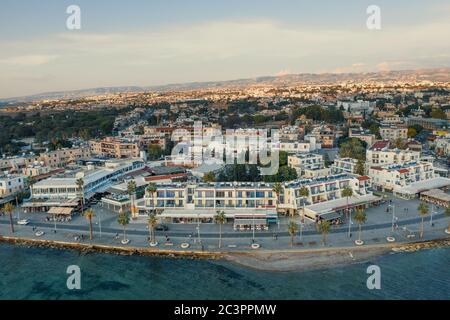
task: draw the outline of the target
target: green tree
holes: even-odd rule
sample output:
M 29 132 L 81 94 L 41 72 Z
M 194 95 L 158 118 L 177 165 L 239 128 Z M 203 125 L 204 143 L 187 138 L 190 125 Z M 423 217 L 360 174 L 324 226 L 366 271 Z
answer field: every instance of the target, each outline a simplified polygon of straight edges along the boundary
M 339 147 L 339 154 L 341 158 L 351 158 L 365 160 L 366 154 L 366 150 L 364 144 L 359 139 L 355 138 L 351 138 L 346 141 L 341 143 Z
M 281 183 L 278 182 L 273 184 L 272 190 L 276 195 L 276 200 L 278 204 L 279 201 L 279 196 L 282 191 L 283 188 L 282 187 Z
M 84 180 L 81 178 L 80 178 L 76 180 L 76 184 L 79 192 L 81 208 L 81 215 L 84 215 Z
M 151 184 L 150 182 L 146 188 L 146 190 L 148 194 L 152 199 L 153 201 L 154 199 L 154 194 L 157 190 L 157 185 L 155 183 L 151 182 Z
M 204 174 L 203 179 L 206 182 L 215 182 L 216 178 L 214 172 L 210 171 L 212 172 L 208 172 Z
M 3 212 L 4 212 L 9 215 L 10 225 L 11 234 L 12 233 L 16 232 L 14 230 L 14 228 L 12 214 L 14 210 L 14 208 L 12 204 L 10 203 L 6 203 L 3 207 Z
M 93 238 L 93 232 L 92 219 L 94 218 L 95 214 L 93 209 L 91 208 L 84 212 L 84 217 L 89 221 L 90 239 L 91 241 Z
M 158 220 L 154 214 L 153 214 L 149 216 L 148 221 L 148 225 L 150 233 L 150 239 L 151 243 L 156 243 L 155 230 L 156 227 L 158 223 Z
M 361 240 L 362 226 L 366 221 L 367 220 L 367 216 L 364 210 L 365 209 L 360 208 L 356 210 L 356 213 L 354 217 L 355 221 L 358 223 L 359 227 L 359 240 Z
M 127 187 L 127 192 L 130 198 L 131 210 L 131 214 L 133 218 L 135 218 L 136 212 L 135 203 L 134 205 L 134 200 L 136 192 L 136 182 L 133 180 L 132 180 L 128 182 Z
M 298 227 L 297 223 L 291 220 L 288 224 L 288 233 L 290 234 L 291 240 L 291 246 L 293 246 L 294 242 L 294 238 L 296 234 L 298 231 Z
M 418 207 L 419 214 L 421 218 L 421 225 L 420 238 L 423 238 L 424 232 L 424 219 L 427 214 L 428 214 L 429 210 L 429 208 L 427 204 L 423 202 L 421 202 Z
M 408 129 L 407 134 L 409 138 L 412 138 L 416 136 L 417 134 L 417 130 L 413 127 L 408 127 Z
M 358 159 L 355 169 L 355 173 L 359 175 L 364 175 L 365 173 L 365 164 L 364 160 L 360 159 Z
M 331 228 L 331 223 L 328 221 L 324 220 L 320 220 L 317 224 L 317 228 L 320 233 L 322 233 L 323 239 L 323 244 L 325 247 L 327 240 L 327 235 L 329 232 Z
M 160 145 L 154 144 L 150 144 L 147 149 L 148 155 L 148 159 L 152 161 L 160 159 L 163 154 L 164 156 L 164 152 L 162 149 Z
M 123 237 L 124 243 L 127 239 L 126 238 L 126 228 L 130 221 L 130 220 L 129 216 L 127 212 L 121 211 L 118 216 L 118 220 L 117 220 L 119 224 L 123 226 L 123 233 L 124 239 Z
M 216 216 L 215 214 L 214 219 L 215 223 L 219 224 L 219 246 L 217 247 L 221 248 L 222 244 L 222 225 L 226 223 L 226 219 L 225 212 L 223 211 L 217 211 Z

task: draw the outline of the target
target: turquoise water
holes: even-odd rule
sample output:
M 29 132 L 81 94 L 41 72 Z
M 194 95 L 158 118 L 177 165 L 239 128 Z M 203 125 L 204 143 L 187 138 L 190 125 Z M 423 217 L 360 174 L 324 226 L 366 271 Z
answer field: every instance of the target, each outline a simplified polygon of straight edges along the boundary
M 397 253 L 376 258 L 369 262 L 322 270 L 298 272 L 261 272 L 240 267 L 228 263 L 202 260 L 188 260 L 133 256 L 120 256 L 104 254 L 79 255 L 78 251 L 70 251 L 42 248 L 31 248 L 0 244 L 0 299 L 290 299 L 450 299 L 450 248 L 433 249 L 410 253 Z M 66 267 L 75 264 L 81 267 L 81 290 L 69 291 L 66 286 Z M 366 268 L 373 263 L 381 267 L 381 290 L 368 290 L 366 286 Z

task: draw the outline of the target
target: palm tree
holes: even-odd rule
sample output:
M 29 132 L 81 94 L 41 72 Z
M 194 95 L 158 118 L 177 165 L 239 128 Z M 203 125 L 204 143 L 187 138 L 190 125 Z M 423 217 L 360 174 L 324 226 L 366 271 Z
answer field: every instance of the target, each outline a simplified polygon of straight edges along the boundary
M 214 221 L 218 224 L 219 224 L 219 246 L 217 247 L 221 248 L 222 244 L 222 225 L 226 223 L 226 219 L 225 212 L 223 211 L 217 211 L 217 213 L 214 217 Z
M 427 214 L 428 214 L 429 210 L 429 208 L 427 204 L 423 202 L 421 202 L 418 207 L 419 214 L 421 217 L 421 225 L 420 238 L 423 238 L 424 230 L 424 219 Z
M 349 196 L 350 198 L 353 194 L 353 190 L 349 186 L 345 186 L 342 191 L 342 197 L 346 197 L 346 210 L 348 216 L 349 206 Z
M 94 239 L 93 238 L 93 234 L 92 219 L 94 218 L 95 214 L 93 209 L 91 208 L 84 212 L 84 217 L 89 221 L 90 235 L 90 240 Z
M 157 190 L 157 187 L 155 183 L 149 183 L 146 189 L 146 190 L 148 193 L 152 198 L 153 201 L 154 194 Z
M 447 207 L 445 210 L 445 215 L 448 217 L 450 217 L 450 207 Z M 446 230 L 449 234 L 450 232 L 450 219 L 449 222 L 448 226 Z
M 81 178 L 80 178 L 76 180 L 76 184 L 80 192 L 81 208 L 81 214 L 84 215 L 84 180 Z
M 148 223 L 149 227 L 151 243 L 156 243 L 155 234 L 155 229 L 158 223 L 158 220 L 154 214 L 151 214 L 148 219 Z
M 10 228 L 12 233 L 14 233 L 14 228 L 12 214 L 14 210 L 14 208 L 12 204 L 10 203 L 6 203 L 3 208 L 3 211 L 8 214 L 9 214 L 10 222 Z
M 130 197 L 131 203 L 131 209 L 132 217 L 135 218 L 135 213 L 134 198 L 136 190 L 136 183 L 133 179 L 132 181 L 129 181 L 127 185 L 127 190 Z
M 30 196 L 32 193 L 32 187 L 35 183 L 36 182 L 34 177 L 33 176 L 29 176 L 28 179 L 28 186 L 30 190 Z
M 273 185 L 272 190 L 276 195 L 276 200 L 278 204 L 279 201 L 279 195 L 282 191 L 282 187 L 281 183 L 277 182 Z
M 330 222 L 325 220 L 322 220 L 317 223 L 317 227 L 318 231 L 322 233 L 323 239 L 323 243 L 324 247 L 326 245 L 327 235 L 329 232 L 331 227 L 331 223 Z
M 118 216 L 118 220 L 117 220 L 119 224 L 123 226 L 123 231 L 124 239 L 122 240 L 126 241 L 126 227 L 129 223 L 130 219 L 129 220 L 129 216 L 127 212 L 121 211 Z
M 303 198 L 303 208 L 301 217 L 300 234 L 300 240 L 302 237 L 302 232 L 304 220 L 305 212 L 306 200 L 309 195 L 309 190 L 306 186 L 302 186 L 299 191 L 299 195 Z
M 298 231 L 298 226 L 296 222 L 291 220 L 288 224 L 288 233 L 290 234 L 291 238 L 291 246 L 293 246 L 294 242 L 294 238 L 296 234 Z
M 349 196 L 350 198 L 353 194 L 353 190 L 349 186 L 345 186 L 342 191 L 342 197 L 346 197 L 346 210 L 348 221 L 348 235 L 350 238 L 351 234 L 351 215 L 349 211 Z
M 361 231 L 362 224 L 364 224 L 366 222 L 367 218 L 367 216 L 364 209 L 363 208 L 358 208 L 354 217 L 355 221 L 359 224 L 359 238 L 358 236 L 359 241 L 361 241 L 361 237 L 362 229 Z

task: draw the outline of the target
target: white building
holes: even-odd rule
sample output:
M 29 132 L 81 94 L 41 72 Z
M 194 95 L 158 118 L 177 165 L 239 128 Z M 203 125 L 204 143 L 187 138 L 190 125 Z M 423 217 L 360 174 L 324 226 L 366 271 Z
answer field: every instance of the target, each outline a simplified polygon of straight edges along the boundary
M 24 178 L 26 178 L 22 175 L 14 174 L 3 174 L 5 175 L 0 175 L 0 198 L 5 198 L 16 194 L 21 191 L 25 189 L 25 183 Z
M 319 154 L 307 153 L 296 153 L 298 154 L 288 156 L 288 166 L 292 168 L 296 169 L 297 173 L 299 177 L 304 175 L 306 169 L 324 169 L 324 161 L 323 156 Z
M 56 175 L 36 183 L 32 187 L 32 200 L 41 199 L 75 199 L 80 197 L 81 191 L 77 185 L 77 179 L 83 179 L 84 183 L 84 197 L 88 199 L 92 197 L 96 192 L 100 192 L 107 189 L 111 185 L 112 181 L 116 181 L 126 174 L 140 169 L 144 167 L 143 161 L 136 159 L 130 160 L 113 160 L 105 162 L 105 167 L 99 167 L 89 166 L 84 169 L 75 171 L 66 171 L 64 174 Z
M 435 178 L 433 164 L 428 162 L 409 162 L 402 164 L 392 164 L 381 166 L 373 166 L 369 168 L 369 175 L 371 178 L 374 187 L 381 190 L 391 191 L 395 193 L 402 193 L 402 189 L 414 183 L 422 183 L 424 184 Z
M 333 165 L 331 166 L 331 170 L 333 174 L 344 173 L 348 173 L 355 174 L 357 170 L 357 168 L 358 160 L 353 158 L 337 158 L 336 160 L 335 158 Z
M 394 141 L 398 139 L 406 139 L 408 138 L 407 134 L 408 130 L 406 127 L 394 126 L 386 126 L 384 127 L 380 127 L 380 135 L 382 138 L 390 141 Z
M 420 160 L 420 152 L 411 150 L 389 149 L 385 148 L 381 149 L 373 148 L 369 148 L 366 153 L 366 161 L 369 166 L 374 166 L 390 164 L 401 164 L 409 162 L 416 162 Z
M 376 138 L 374 134 L 371 134 L 369 130 L 365 130 L 361 128 L 349 128 L 349 138 L 356 138 L 362 141 L 366 142 L 367 146 L 369 146 L 373 144 L 375 142 Z

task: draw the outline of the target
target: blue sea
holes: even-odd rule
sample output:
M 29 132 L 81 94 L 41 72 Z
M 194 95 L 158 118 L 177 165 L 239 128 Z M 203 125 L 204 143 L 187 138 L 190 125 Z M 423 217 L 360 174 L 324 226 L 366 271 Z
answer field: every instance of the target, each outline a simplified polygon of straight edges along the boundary
M 438 248 L 409 253 L 396 253 L 378 257 L 368 262 L 326 269 L 297 272 L 265 272 L 252 270 L 222 261 L 178 259 L 138 256 L 122 256 L 107 254 L 92 254 L 82 255 L 77 251 L 17 246 L 0 243 L 0 299 L 251 299 L 446 299 L 450 299 L 450 248 Z M 65 284 L 68 276 L 66 272 L 68 265 L 78 265 L 81 270 L 81 290 L 69 290 Z M 377 264 L 381 269 L 381 290 L 369 290 L 366 285 L 368 265 Z

